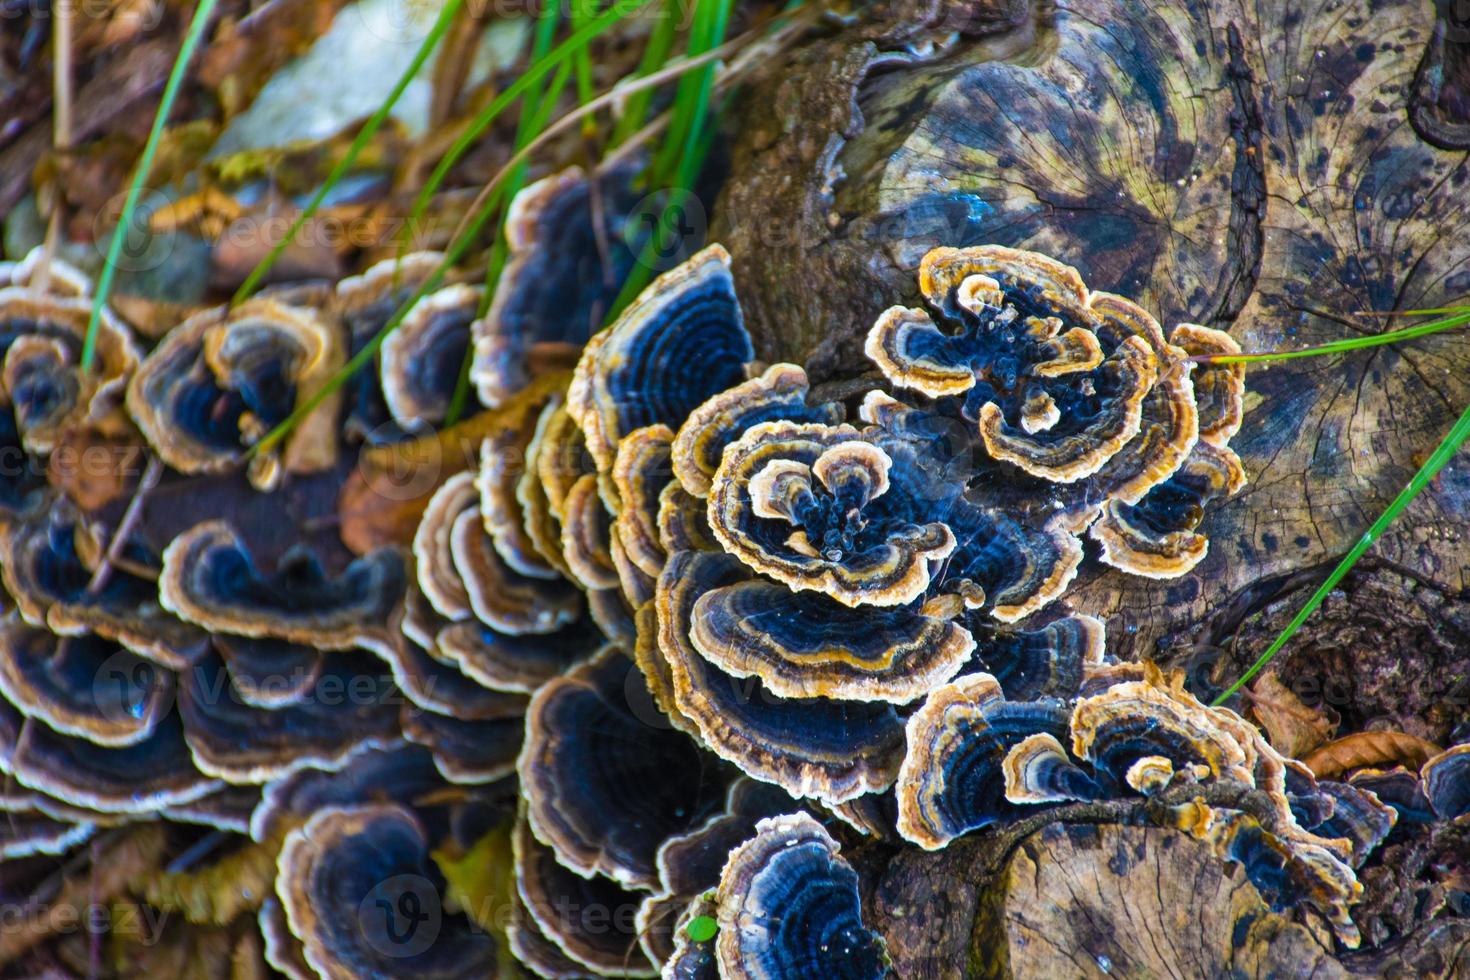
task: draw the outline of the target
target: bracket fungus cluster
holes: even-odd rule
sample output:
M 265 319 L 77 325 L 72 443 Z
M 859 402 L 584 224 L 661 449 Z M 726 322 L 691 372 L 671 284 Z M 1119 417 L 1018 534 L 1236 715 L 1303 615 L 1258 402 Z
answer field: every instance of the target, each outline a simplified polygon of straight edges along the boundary
M 275 852 L 272 887 L 250 898 L 269 965 L 290 977 L 486 975 L 507 955 L 542 977 L 884 977 L 892 968 L 844 849 L 868 838 L 938 850 L 964 835 L 1072 804 L 1135 800 L 1139 818 L 1192 833 L 1238 864 L 1272 905 L 1320 913 L 1351 946 L 1355 870 L 1409 807 L 1448 821 L 1465 818 L 1464 751 L 1451 750 L 1413 774 L 1365 773 L 1343 782 L 1315 779 L 1229 710 L 1208 708 L 1152 669 L 1107 663 L 1104 624 L 1065 603 L 1087 548 L 1126 574 L 1178 577 L 1204 556 L 1203 515 L 1245 482 L 1229 441 L 1242 424 L 1243 373 L 1189 359 L 1237 349 L 1226 334 L 1185 323 L 1167 333 L 1132 301 L 1088 290 L 1075 270 L 1038 254 L 997 247 L 933 250 L 918 271 L 925 308 L 896 307 L 878 316 L 865 345 L 884 382 L 830 397 L 795 364 L 762 364 L 743 322 L 727 252 L 714 244 L 656 279 L 608 328 L 594 333 L 634 265 L 622 227 L 601 228 L 588 178 L 574 170 L 530 186 L 511 207 L 510 257 L 487 309 L 481 288 L 456 281 L 425 289 L 441 257 L 411 254 L 326 289 L 286 291 L 184 320 L 145 354 L 121 322 L 105 317 L 96 373 L 77 370 L 86 281 L 61 274 L 40 294 L 23 264 L 0 268 L 0 438 L 41 459 L 64 429 L 120 419 L 199 503 L 134 527 L 119 500 L 89 512 L 40 478 L 0 488 L 0 574 L 9 597 L 0 626 L 0 768 L 8 777 L 3 855 L 64 852 L 103 828 L 160 816 Z M 313 533 L 268 534 L 269 514 L 296 528 L 292 488 L 315 479 L 340 487 L 343 458 L 436 440 L 467 356 L 479 411 L 448 431 L 462 448 L 411 494 L 411 533 L 354 553 Z M 494 915 L 470 906 L 439 861 L 501 833 L 510 883 Z M 309 399 L 417 290 L 424 292 L 363 373 L 310 414 L 277 451 L 256 451 L 266 433 Z M 599 177 L 610 200 L 630 194 L 626 179 Z M 423 921 L 436 937 L 420 946 L 407 924 Z M 597 240 L 618 242 L 604 277 Z

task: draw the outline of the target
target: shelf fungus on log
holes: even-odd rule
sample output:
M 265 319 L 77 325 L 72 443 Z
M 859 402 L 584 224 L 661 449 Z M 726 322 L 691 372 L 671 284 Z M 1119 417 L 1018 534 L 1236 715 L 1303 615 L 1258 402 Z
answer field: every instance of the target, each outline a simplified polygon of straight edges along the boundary
M 37 719 L 60 734 L 79 737 L 103 746 L 120 747 L 146 739 L 171 707 L 175 675 L 95 634 L 59 637 L 47 630 L 28 625 L 13 613 L 0 622 L 0 694 L 26 716 Z
M 110 814 L 146 814 L 168 806 L 190 802 L 222 788 L 222 783 L 200 772 L 192 761 L 178 712 L 168 712 L 143 739 L 124 746 L 106 747 L 82 737 L 59 734 L 43 723 L 33 723 L 6 704 L 0 702 L 0 770 L 20 784 L 70 806 Z
M 673 555 L 660 578 L 656 601 L 657 647 L 668 669 L 674 709 L 695 728 L 711 750 L 755 778 L 777 783 L 794 796 L 839 802 L 892 785 L 903 749 L 903 722 L 892 704 L 880 701 L 846 701 L 829 698 L 780 698 L 767 691 L 759 677 L 735 678 L 702 656 L 692 640 L 695 605 L 701 596 L 716 589 L 751 579 L 748 570 L 732 556 L 706 552 L 684 552 Z
M 743 778 L 731 783 L 723 810 L 689 832 L 668 837 L 659 847 L 656 857 L 658 873 L 654 892 L 644 900 L 636 918 L 640 941 L 651 962 L 662 965 L 674 959 L 680 930 L 688 925 L 680 918 L 700 897 L 716 888 L 730 852 L 738 845 L 755 836 L 759 820 L 794 811 L 796 802 L 778 787 Z
M 873 392 L 852 424 L 842 403 L 813 399 L 803 369 L 784 363 L 764 368 L 752 361 L 724 251 L 714 246 L 655 281 L 616 323 L 593 338 L 575 370 L 567 411 L 581 433 L 594 466 L 557 470 L 566 558 L 583 585 L 599 592 L 618 587 L 636 614 L 634 649 L 656 702 L 684 729 L 755 778 L 776 782 L 795 796 L 837 804 L 890 787 L 896 775 L 906 709 L 978 658 L 1022 691 L 1072 693 L 1085 667 L 1101 659 L 1101 625 L 1067 616 L 1024 632 L 994 626 L 1025 618 L 1063 595 L 1083 556 L 1075 517 L 1021 499 L 1042 497 L 1025 473 L 1004 493 L 989 489 L 1002 474 L 975 468 L 968 433 L 942 432 L 943 416 Z M 1121 308 L 1114 317 L 1133 331 L 1167 346 L 1145 313 Z M 676 369 L 695 345 L 702 345 L 697 372 Z
M 472 510 L 479 515 L 479 495 L 474 474 L 466 471 L 451 476 L 431 497 L 415 532 L 412 548 L 416 561 L 416 578 L 424 597 L 438 614 L 451 621 L 463 621 L 472 615 L 468 592 L 455 567 L 452 543 L 452 531 L 459 514 Z
M 483 404 L 494 407 L 527 383 L 537 360 L 561 358 L 570 363 L 604 319 L 634 267 L 639 239 L 626 224 L 638 212 L 631 168 L 617 168 L 596 178 L 596 186 L 575 166 L 530 185 L 516 196 L 506 214 L 505 233 L 509 256 L 497 282 L 489 309 L 473 326 L 474 359 L 470 374 Z
M 95 422 L 120 405 L 126 384 L 139 362 L 140 353 L 127 328 L 104 306 L 96 334 L 96 363 L 89 373 L 79 369 L 90 316 L 91 301 L 75 296 L 60 296 L 21 286 L 0 287 L 0 409 L 26 452 L 43 455 L 52 451 L 66 428 Z
M 445 256 L 438 252 L 418 251 L 376 263 L 361 274 L 343 279 L 337 284 L 331 305 L 332 310 L 343 322 L 349 357 L 356 356 L 370 344 L 401 305 L 407 302 L 429 279 Z M 385 398 L 379 358 L 374 358 L 370 368 L 359 372 L 345 386 L 344 434 L 347 439 L 375 445 L 400 441 L 408 434 L 392 420 Z
M 156 584 L 110 563 L 103 576 L 98 575 L 104 552 L 96 524 L 63 499 L 29 521 L 0 526 L 0 578 L 26 622 L 64 636 L 91 632 L 118 642 L 140 656 L 176 670 L 190 662 L 207 647 L 207 636 L 197 627 L 179 619 L 159 607 Z M 157 557 L 132 540 L 122 549 L 122 556 L 144 567 L 156 567 Z
M 705 400 L 743 380 L 743 366 L 753 358 L 753 349 L 742 322 L 726 251 L 718 245 L 708 247 L 646 288 L 609 328 L 592 337 L 581 356 L 568 396 L 568 409 L 585 434 L 587 446 L 600 471 L 610 471 L 619 441 L 634 430 L 652 424 L 678 425 Z
M 1000 684 L 988 674 L 976 673 L 935 689 L 907 722 L 907 751 L 897 781 L 898 814 L 897 827 L 902 837 L 932 851 L 965 833 L 1015 818 L 1018 806 L 1007 795 L 1007 764 L 1010 752 L 1024 743 L 1035 744 L 1037 736 L 1049 736 L 1052 742 L 1066 734 L 1067 714 L 1061 701 L 1006 701 Z M 1045 759 L 1034 759 L 1032 767 L 1047 766 Z
M 707 497 L 726 447 L 749 429 L 763 422 L 780 420 L 834 425 L 842 421 L 843 412 L 840 406 L 829 403 L 808 404 L 809 385 L 806 373 L 797 365 L 775 364 L 759 376 L 736 385 L 708 399 L 691 412 L 680 428 L 672 449 L 672 471 L 685 491 L 698 497 Z
M 302 827 L 288 834 L 278 859 L 277 892 L 291 933 L 301 941 L 305 960 L 320 976 L 343 980 L 362 976 L 450 978 L 476 974 L 493 975 L 497 969 L 494 938 L 473 926 L 467 917 L 444 907 L 446 887 L 429 856 L 431 843 L 419 818 L 410 810 L 391 803 L 321 809 Z
M 386 335 L 379 349 L 379 373 L 385 405 L 394 424 L 409 433 L 422 431 L 445 420 L 470 345 L 470 324 L 474 321 L 481 300 L 482 290 L 462 283 L 440 288 L 415 302 L 397 327 Z
M 262 708 L 274 708 L 300 704 L 315 688 L 326 664 L 326 655 L 318 649 L 302 644 L 267 638 L 256 638 L 217 633 L 211 636 L 211 645 L 226 665 L 234 691 L 245 704 Z
M 1191 356 L 1240 352 L 1228 334 L 1193 324 L 1179 324 L 1167 338 L 1154 318 L 1126 298 L 1088 290 L 1076 270 L 1041 254 L 997 246 L 932 249 L 921 262 L 919 286 L 947 329 L 941 329 L 925 310 L 894 307 L 881 316 L 867 337 L 866 352 L 893 384 L 957 405 L 964 418 L 975 424 L 985 454 L 1026 474 L 1077 531 L 1089 527 L 1104 508 L 1108 517 L 1092 529 L 1104 546 L 1103 560 L 1124 570 L 1156 578 L 1184 574 L 1203 557 L 1208 542 L 1195 531 L 1206 505 L 1239 491 L 1246 475 L 1227 443 L 1242 424 L 1244 372 L 1239 364 L 1195 369 Z
M 1182 689 L 1182 675 L 1167 680 L 1155 669 L 1115 672 L 1111 681 L 1092 685 L 1065 710 L 1062 702 L 1006 702 L 995 679 L 976 673 L 936 690 L 909 722 L 909 747 L 898 782 L 899 830 L 904 837 L 932 850 L 966 831 L 1000 821 L 1011 821 L 1040 805 L 1174 794 L 1166 815 L 1152 817 L 1210 843 L 1221 857 L 1238 863 L 1276 911 L 1306 905 L 1324 916 L 1345 945 L 1355 946 L 1359 936 L 1347 909 L 1363 892 L 1353 871 L 1386 836 L 1396 821 L 1396 812 L 1371 793 L 1343 783 L 1318 783 L 1304 767 L 1275 753 L 1258 731 L 1228 709 L 1206 707 Z M 1218 784 L 1262 793 L 1265 807 L 1257 811 L 1209 803 L 1205 792 Z M 1027 722 L 1002 728 L 988 724 L 996 716 Z
M 997 679 L 1008 700 L 1023 701 L 1046 697 L 1070 697 L 1079 690 L 1085 675 L 1104 663 L 1106 630 L 1102 621 L 1090 616 L 1079 614 L 1061 616 L 1044 625 L 1029 629 L 1021 627 L 984 623 L 973 611 L 963 619 L 976 638 L 976 651 L 964 669 L 984 671 Z
M 238 784 L 260 784 L 286 775 L 302 767 L 338 768 L 353 755 L 390 742 L 397 736 L 397 711 L 390 680 L 366 654 L 335 653 L 312 690 L 296 704 L 264 709 L 247 703 L 238 692 L 222 658 L 210 654 L 184 670 L 179 686 L 178 709 L 194 765 L 204 773 Z
M 1424 794 L 1438 819 L 1464 823 L 1470 820 L 1470 744 L 1454 746 L 1428 760 L 1421 768 L 1420 778 Z
M 552 525 L 562 517 L 552 509 L 547 490 L 538 484 L 540 452 L 555 453 L 559 448 L 542 441 L 543 421 L 565 402 L 560 393 L 548 390 L 544 399 L 523 402 L 526 415 L 482 441 L 476 485 L 479 493 L 479 509 L 485 526 L 503 560 L 517 573 L 535 578 L 555 579 L 570 574 L 558 555 L 542 555 L 540 543 L 556 537 Z
M 524 818 L 518 820 L 512 835 L 519 897 L 528 913 L 526 927 L 554 945 L 560 954 L 581 967 L 584 975 L 619 977 L 652 977 L 658 975 L 640 947 L 635 929 L 636 912 L 647 893 L 640 889 L 631 889 L 601 874 L 585 877 L 559 862 L 553 849 L 539 842 Z
M 423 747 L 396 740 L 388 744 L 371 746 L 345 760 L 342 766 L 334 769 L 318 766 L 305 766 L 266 784 L 249 816 L 248 832 L 254 841 L 263 842 L 284 834 L 293 824 L 305 822 L 316 811 L 332 806 L 343 807 L 372 802 L 394 802 L 409 806 L 416 799 L 445 788 L 446 783 L 433 763 L 432 755 Z
M 171 330 L 140 364 L 127 386 L 127 407 L 152 449 L 173 469 L 185 474 L 218 473 L 232 470 L 246 463 L 249 451 L 302 404 L 319 391 L 346 359 L 336 327 L 314 311 L 259 298 L 230 311 L 214 309 L 200 313 Z M 247 471 L 252 485 L 264 491 L 276 488 L 285 473 L 317 473 L 335 466 L 338 451 L 337 396 L 333 394 L 295 428 L 280 450 L 249 456 Z
M 162 812 L 164 817 L 173 821 L 243 835 L 248 834 L 250 818 L 261 797 L 261 787 L 252 785 L 226 785 L 197 799 L 168 806 Z
M 516 760 L 523 741 L 524 724 L 521 717 L 472 721 L 428 710 L 412 704 L 405 704 L 400 713 L 400 726 L 405 739 L 430 750 L 436 766 L 446 780 L 457 785 L 482 785 L 498 781 L 514 773 Z
M 351 562 L 338 576 L 329 576 L 318 558 L 306 548 L 292 548 L 269 575 L 260 571 L 246 543 L 227 521 L 203 522 L 175 538 L 164 553 L 158 588 L 158 603 L 181 618 L 206 629 L 248 637 L 274 638 L 333 651 L 379 642 L 390 617 L 404 596 L 406 571 L 402 555 L 386 548 Z
M 957 539 L 947 523 L 927 519 L 929 497 L 905 478 L 911 472 L 923 476 L 913 452 L 901 452 L 899 444 L 869 438 L 852 427 L 766 422 L 749 429 L 725 451 L 709 499 L 709 522 L 722 547 L 753 569 L 776 579 L 791 588 L 824 592 L 845 605 L 903 606 L 929 589 L 931 568 L 954 552 Z
M 604 875 L 626 886 L 652 888 L 657 882 L 656 852 L 667 838 L 685 832 L 708 817 L 723 802 L 725 779 L 720 767 L 681 732 L 653 724 L 659 720 L 640 714 L 644 700 L 634 698 L 646 682 L 631 660 L 610 648 L 589 662 L 539 688 L 526 714 L 526 740 L 517 768 L 528 804 L 527 817 L 536 838 L 553 849 L 562 864 L 584 876 Z
M 762 579 L 751 579 L 707 591 L 694 603 L 690 640 L 708 662 L 733 677 L 758 677 L 768 691 L 780 698 L 832 698 L 910 703 L 950 678 L 967 662 L 976 644 L 968 631 L 955 623 L 904 607 L 860 606 L 849 610 L 821 594 L 792 591 Z
M 731 980 L 779 980 L 786 977 L 825 976 L 848 978 L 881 978 L 890 974 L 882 939 L 863 924 L 856 872 L 839 856 L 837 842 L 812 817 L 799 813 L 760 820 L 755 836 L 732 851 L 722 872 L 717 893 L 718 934 L 715 943 L 720 975 Z

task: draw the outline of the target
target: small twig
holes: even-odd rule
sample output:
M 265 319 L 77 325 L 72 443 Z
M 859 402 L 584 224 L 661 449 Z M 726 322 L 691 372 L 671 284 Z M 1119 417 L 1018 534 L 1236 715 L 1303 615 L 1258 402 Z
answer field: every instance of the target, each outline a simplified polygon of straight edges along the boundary
M 66 152 L 71 144 L 73 99 L 72 40 L 72 3 L 53 4 L 53 77 L 52 114 L 53 150 L 59 154 Z M 58 181 L 53 183 L 50 213 L 41 257 L 31 286 L 43 294 L 49 286 L 52 261 L 56 253 L 60 234 L 61 198 Z
M 102 929 L 96 927 L 96 923 L 89 923 L 89 947 L 88 978 L 96 978 L 102 975 Z M 92 853 L 88 876 L 89 906 L 92 910 L 101 908 L 97 887 L 97 870 L 101 854 L 98 840 L 95 836 L 90 843 L 90 849 Z M 64 2 L 61 6 L 69 6 Z
M 161 576 L 161 570 L 132 560 L 121 555 L 110 555 L 108 560 L 115 568 L 133 577 L 156 582 Z
M 163 471 L 163 465 L 157 456 L 151 456 L 131 499 L 113 536 L 86 589 L 87 595 L 94 595 L 102 590 L 110 579 L 113 567 L 121 567 L 119 561 L 122 550 L 142 516 L 143 508 L 147 495 L 158 483 Z
M 197 862 L 224 844 L 230 838 L 226 832 L 214 828 L 184 851 L 164 868 L 165 874 L 179 874 L 185 872 Z

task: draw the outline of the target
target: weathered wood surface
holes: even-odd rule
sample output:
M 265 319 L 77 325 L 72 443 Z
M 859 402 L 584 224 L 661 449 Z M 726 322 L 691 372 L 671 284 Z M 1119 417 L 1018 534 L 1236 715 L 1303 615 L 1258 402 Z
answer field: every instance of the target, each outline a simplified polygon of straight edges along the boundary
M 1177 831 L 1120 821 L 1124 813 L 1075 813 L 1014 839 L 1011 835 L 969 837 L 938 853 L 904 849 L 879 871 L 868 869 L 874 884 L 865 903 L 865 915 L 885 937 L 897 975 L 909 980 L 959 980 L 963 978 L 1185 977 L 1450 978 L 1470 976 L 1470 924 L 1462 919 L 1431 920 L 1381 948 L 1346 954 L 1328 948 L 1325 934 L 1270 909 L 1240 870 L 1220 862 L 1207 845 Z
M 996 974 L 1019 978 L 1086 977 L 1129 977 L 1186 978 L 1227 975 L 1341 977 L 1347 974 L 1305 927 L 1271 911 L 1244 874 L 1230 872 L 1205 845 L 1177 831 L 1148 827 L 1053 824 L 1023 841 L 1011 857 L 991 897 L 985 926 L 975 943 L 979 957 Z
M 977 31 L 923 62 L 870 26 L 812 44 L 751 99 L 711 234 L 731 247 L 747 313 L 764 357 L 805 362 L 819 380 L 864 372 L 861 340 L 874 314 L 893 302 L 915 302 L 914 269 L 930 246 L 994 242 L 1042 250 L 1077 265 L 1092 286 L 1136 297 L 1168 324 L 1187 320 L 1227 329 L 1249 350 L 1281 349 L 1387 330 L 1391 320 L 1368 315 L 1470 301 L 1470 168 L 1465 151 L 1430 144 L 1410 123 L 1410 105 L 1437 19 L 1428 0 L 1349 0 L 1322 4 L 1117 0 L 1066 0 L 1032 10 L 1010 30 L 994 30 L 1005 8 L 995 4 Z M 1470 341 L 1458 333 L 1336 358 L 1305 359 L 1249 372 L 1247 425 L 1235 441 L 1252 482 L 1207 522 L 1212 552 L 1190 576 L 1157 583 L 1091 567 L 1072 591 L 1073 604 L 1109 618 L 1112 653 L 1143 656 L 1221 609 L 1269 595 L 1272 585 L 1345 553 L 1415 471 L 1470 400 Z M 1376 548 L 1379 556 L 1452 593 L 1470 585 L 1470 459 L 1453 462 Z

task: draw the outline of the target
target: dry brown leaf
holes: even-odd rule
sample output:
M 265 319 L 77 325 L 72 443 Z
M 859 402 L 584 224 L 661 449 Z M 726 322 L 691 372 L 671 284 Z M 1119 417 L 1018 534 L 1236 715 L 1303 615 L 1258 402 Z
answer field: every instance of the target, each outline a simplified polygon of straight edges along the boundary
M 118 413 L 95 425 L 65 431 L 47 462 L 47 478 L 51 485 L 64 493 L 83 511 L 95 511 L 130 492 L 143 472 L 146 450 L 142 436 Z
M 175 303 L 124 293 L 114 293 L 109 302 L 136 332 L 150 339 L 157 340 L 186 319 L 209 308 L 203 305 Z
M 109 904 L 138 878 L 153 872 L 162 858 L 165 842 L 163 824 L 153 823 L 122 829 L 107 839 L 97 838 L 90 847 L 92 859 L 88 866 L 64 879 L 57 893 L 43 901 L 6 905 L 12 914 L 0 933 L 0 963 L 9 963 L 40 942 L 57 937 L 59 930 L 77 932 L 77 919 L 70 916 L 93 906 Z
M 413 440 L 364 450 L 354 471 L 348 476 L 337 499 L 341 540 L 353 553 L 364 554 L 382 546 L 408 546 L 431 495 L 446 479 L 472 465 L 485 438 L 508 425 L 527 425 L 526 414 L 538 412 L 550 393 L 563 389 L 568 381 L 565 371 L 537 377 L 500 407 L 480 413 L 446 429 Z
M 1416 772 L 1431 756 L 1440 753 L 1440 748 L 1433 743 L 1419 737 L 1396 731 L 1368 731 L 1345 736 L 1321 746 L 1301 760 L 1319 778 L 1333 778 L 1355 769 L 1366 767 L 1382 768 L 1400 764 Z
M 1281 681 L 1277 673 L 1271 672 L 1261 676 L 1247 692 L 1252 717 L 1266 732 L 1269 743 L 1279 752 L 1292 758 L 1300 758 L 1328 741 L 1335 733 L 1338 724 L 1320 710 L 1307 705 Z
M 161 910 L 180 913 L 189 923 L 227 925 L 243 912 L 255 912 L 265 897 L 273 893 L 277 858 L 291 824 L 286 822 L 271 838 L 259 843 L 252 843 L 197 871 L 172 873 L 160 872 L 146 876 L 136 883 L 135 891 L 145 897 L 149 904 Z

